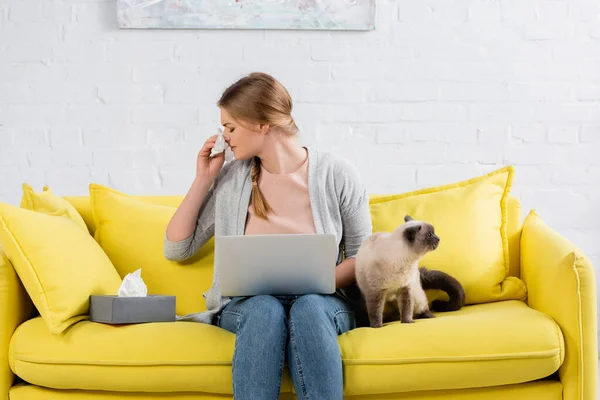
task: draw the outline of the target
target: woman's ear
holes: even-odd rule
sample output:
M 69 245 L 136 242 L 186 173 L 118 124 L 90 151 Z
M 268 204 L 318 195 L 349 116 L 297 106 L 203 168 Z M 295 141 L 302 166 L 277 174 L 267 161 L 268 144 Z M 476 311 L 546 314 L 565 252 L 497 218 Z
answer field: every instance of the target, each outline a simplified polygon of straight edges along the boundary
M 266 134 L 270 129 L 270 125 L 268 124 L 260 124 L 259 127 L 259 129 L 262 134 Z

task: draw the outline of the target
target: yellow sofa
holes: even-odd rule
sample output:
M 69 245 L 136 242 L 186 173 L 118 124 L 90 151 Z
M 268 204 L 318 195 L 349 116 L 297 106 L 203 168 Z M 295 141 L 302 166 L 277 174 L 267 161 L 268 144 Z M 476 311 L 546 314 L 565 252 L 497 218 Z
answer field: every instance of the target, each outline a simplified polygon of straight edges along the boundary
M 592 266 L 576 247 L 547 226 L 533 213 L 529 224 L 523 224 L 520 203 L 510 195 L 507 199 L 506 234 L 508 242 L 508 275 L 520 279 L 527 287 L 527 299 L 512 299 L 469 304 L 455 312 L 436 314 L 436 318 L 407 325 L 392 323 L 379 329 L 357 328 L 339 337 L 344 367 L 345 393 L 347 399 L 466 399 L 591 400 L 597 398 L 597 351 L 595 278 Z M 34 307 L 9 259 L 0 252 L 0 399 L 22 400 L 137 399 L 231 399 L 231 362 L 234 346 L 234 335 L 216 327 L 190 322 L 110 326 L 83 320 L 74 324 L 59 336 L 51 334 Z M 65 197 L 82 216 L 91 234 L 95 234 L 97 217 L 93 215 L 89 196 Z M 180 294 L 185 301 L 195 300 L 210 283 L 212 272 L 208 269 L 201 273 L 202 287 L 193 293 L 193 284 Z M 135 198 L 152 205 L 175 206 L 182 200 L 180 196 L 139 197 Z M 295 399 L 292 382 L 285 371 L 281 399 Z M 165 269 L 163 279 L 169 280 L 174 272 Z M 118 263 L 118 256 L 113 249 L 109 256 Z M 185 266 L 176 273 L 186 274 Z

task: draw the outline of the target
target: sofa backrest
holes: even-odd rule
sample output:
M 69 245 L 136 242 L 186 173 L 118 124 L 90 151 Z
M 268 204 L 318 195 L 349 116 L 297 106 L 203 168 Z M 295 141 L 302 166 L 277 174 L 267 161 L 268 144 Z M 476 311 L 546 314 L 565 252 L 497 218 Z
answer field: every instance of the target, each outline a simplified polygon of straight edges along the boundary
M 145 275 L 145 280 L 149 287 L 155 290 L 157 294 L 178 294 L 177 312 L 182 315 L 191 312 L 201 311 L 205 308 L 204 299 L 201 295 L 211 286 L 213 271 L 212 267 L 213 259 L 213 240 L 210 240 L 204 248 L 188 263 L 176 266 L 172 265 L 167 279 L 162 275 L 159 283 L 151 281 L 155 274 Z M 510 268 L 509 275 L 519 277 L 520 263 L 520 238 L 522 226 L 522 219 L 520 203 L 516 197 L 509 195 L 507 222 Z M 113 243 L 111 249 L 113 257 L 117 256 L 121 269 L 131 267 L 131 264 L 136 264 L 134 270 L 140 264 L 145 264 L 147 269 L 152 264 L 157 264 L 159 272 L 164 265 L 172 262 L 155 259 L 162 255 L 162 248 L 148 252 L 146 246 L 142 249 L 132 249 L 133 253 L 127 255 L 125 261 L 120 254 L 113 253 L 120 248 Z M 71 203 L 83 218 L 92 236 L 96 230 L 89 196 L 64 196 L 64 198 Z M 132 196 L 149 204 L 178 207 L 184 196 Z M 162 238 L 153 242 L 162 244 Z M 374 194 L 372 198 L 378 197 Z M 193 264 L 193 268 L 189 267 Z
M 520 269 L 520 239 L 522 224 L 522 212 L 520 202 L 514 195 L 509 195 L 508 200 L 507 233 L 509 245 L 510 265 L 510 276 L 518 277 Z M 94 235 L 95 228 L 89 196 L 65 196 L 64 198 L 72 204 L 82 216 L 91 234 Z M 147 203 L 177 207 L 183 199 L 183 196 L 173 196 L 163 195 L 161 196 L 132 196 Z

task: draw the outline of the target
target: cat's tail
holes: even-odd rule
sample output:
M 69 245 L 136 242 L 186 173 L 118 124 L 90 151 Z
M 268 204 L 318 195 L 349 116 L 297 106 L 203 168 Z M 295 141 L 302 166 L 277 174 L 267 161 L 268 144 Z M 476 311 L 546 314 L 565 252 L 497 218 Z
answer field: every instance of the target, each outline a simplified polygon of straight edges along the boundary
M 465 305 L 465 294 L 464 289 L 460 283 L 454 278 L 448 274 L 442 271 L 429 269 L 425 267 L 419 267 L 422 290 L 437 289 L 446 292 L 449 297 L 448 301 L 437 300 L 433 301 L 431 308 L 435 311 L 441 312 L 452 311 L 456 311 Z

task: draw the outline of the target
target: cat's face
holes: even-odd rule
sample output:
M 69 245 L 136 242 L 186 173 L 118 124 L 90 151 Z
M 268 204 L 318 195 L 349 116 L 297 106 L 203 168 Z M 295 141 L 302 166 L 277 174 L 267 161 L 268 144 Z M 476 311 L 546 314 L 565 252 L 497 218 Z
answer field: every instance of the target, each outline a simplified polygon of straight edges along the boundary
M 408 215 L 405 218 L 405 224 L 399 227 L 398 229 L 407 248 L 409 248 L 416 253 L 422 256 L 426 254 L 427 252 L 435 250 L 439 245 L 440 239 L 435 233 L 434 227 L 427 222 L 414 220 Z

